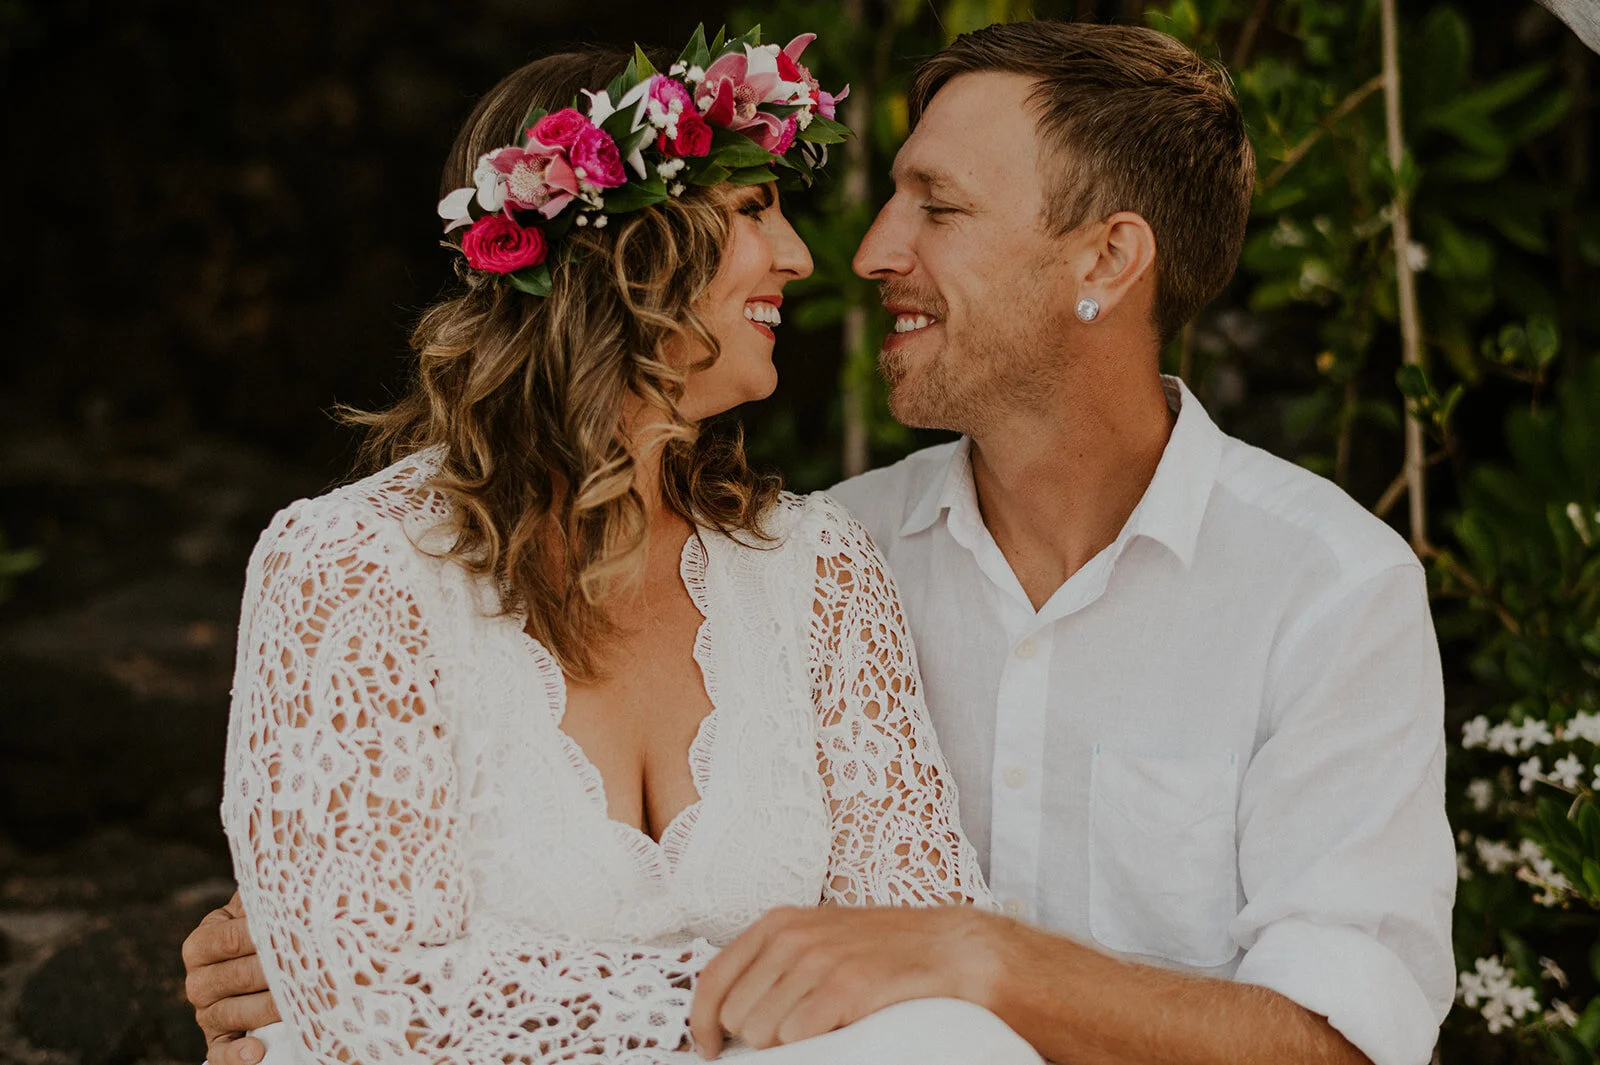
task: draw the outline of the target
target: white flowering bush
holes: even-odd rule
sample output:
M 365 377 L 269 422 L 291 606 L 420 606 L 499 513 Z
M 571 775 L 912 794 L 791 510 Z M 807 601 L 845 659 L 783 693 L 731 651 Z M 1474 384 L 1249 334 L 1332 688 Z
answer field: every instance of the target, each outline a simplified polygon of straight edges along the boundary
M 1460 965 L 1457 1025 L 1484 1025 L 1491 1035 L 1516 1039 L 1566 1065 L 1600 1061 L 1600 723 L 1600 362 L 1564 380 L 1554 408 L 1516 411 L 1507 428 L 1513 465 L 1477 468 L 1462 491 L 1464 506 L 1453 527 L 1457 550 L 1441 552 L 1435 562 L 1441 635 L 1471 642 L 1475 691 L 1493 700 L 1459 724 L 1451 761 L 1452 820 L 1459 830 L 1461 887 L 1455 926 Z

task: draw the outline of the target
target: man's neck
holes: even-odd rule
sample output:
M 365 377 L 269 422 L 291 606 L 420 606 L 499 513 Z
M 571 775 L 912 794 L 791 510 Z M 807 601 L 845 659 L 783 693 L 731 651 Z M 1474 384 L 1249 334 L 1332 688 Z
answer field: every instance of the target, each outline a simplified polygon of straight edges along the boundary
M 1022 412 L 972 438 L 971 463 L 978 502 L 983 520 L 1036 610 L 1075 572 L 1116 539 L 1151 482 L 1175 424 L 1158 375 L 1148 373 L 1135 382 L 1105 380 L 1070 383 L 1050 410 Z

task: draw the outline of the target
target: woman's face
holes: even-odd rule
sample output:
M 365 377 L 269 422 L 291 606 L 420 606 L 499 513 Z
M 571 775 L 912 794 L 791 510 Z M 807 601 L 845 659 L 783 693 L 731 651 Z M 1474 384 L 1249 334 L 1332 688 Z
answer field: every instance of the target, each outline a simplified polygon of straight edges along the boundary
M 721 346 L 721 354 L 711 366 L 689 373 L 678 407 L 683 418 L 699 421 L 744 403 L 770 396 L 778 380 L 773 360 L 774 326 L 779 320 L 783 288 L 788 282 L 809 276 L 814 268 L 808 249 L 782 213 L 776 189 L 769 183 L 730 190 L 730 234 L 721 265 L 704 297 L 695 308 Z M 706 355 L 703 351 L 686 362 L 700 361 Z

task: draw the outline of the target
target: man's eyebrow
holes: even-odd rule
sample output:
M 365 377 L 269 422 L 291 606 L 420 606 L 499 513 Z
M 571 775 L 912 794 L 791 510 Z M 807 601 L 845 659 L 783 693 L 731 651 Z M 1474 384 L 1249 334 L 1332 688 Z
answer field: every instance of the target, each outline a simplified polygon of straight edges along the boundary
M 969 195 L 966 189 L 950 172 L 931 166 L 919 164 L 906 167 L 893 175 L 898 179 L 913 181 L 937 189 L 947 189 L 965 196 Z

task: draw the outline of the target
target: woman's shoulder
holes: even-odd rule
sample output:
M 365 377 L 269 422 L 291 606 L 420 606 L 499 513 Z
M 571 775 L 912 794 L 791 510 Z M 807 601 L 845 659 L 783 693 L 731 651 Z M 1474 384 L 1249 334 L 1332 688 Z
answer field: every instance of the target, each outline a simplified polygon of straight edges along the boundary
M 301 568 L 317 568 L 318 564 L 359 557 L 367 564 L 394 566 L 397 560 L 413 555 L 425 557 L 422 546 L 447 534 L 452 513 L 447 501 L 428 485 L 439 466 L 439 456 L 432 452 L 420 452 L 404 458 L 379 471 L 316 496 L 294 501 L 278 512 L 261 535 L 252 558 L 252 568 L 267 558 L 278 559 L 277 565 L 298 563 Z
M 765 526 L 768 534 L 781 541 L 786 549 L 808 562 L 821 557 L 853 563 L 881 566 L 882 560 L 865 526 L 842 504 L 825 491 L 815 491 L 804 495 L 785 491 L 774 505 Z

